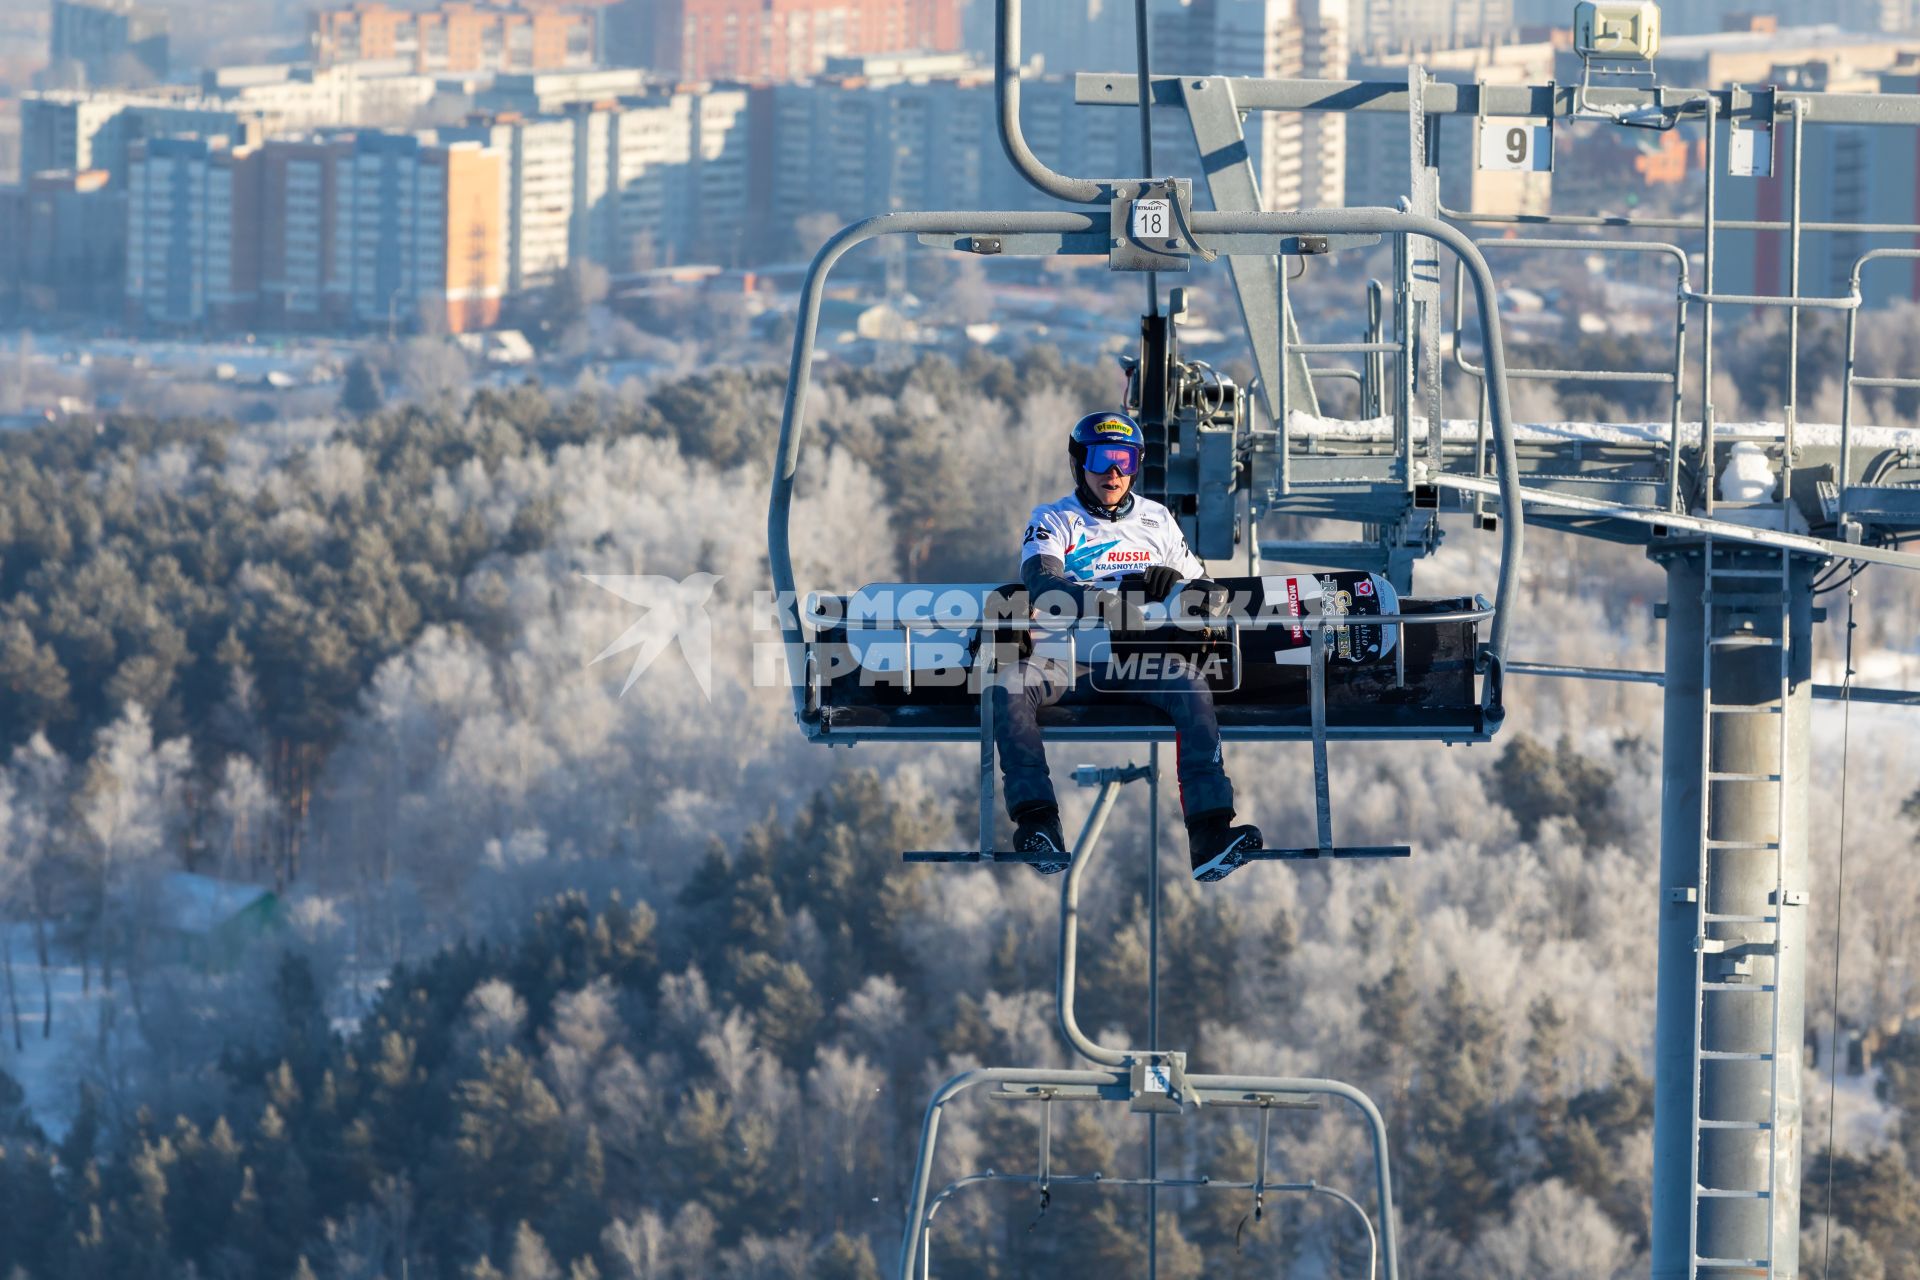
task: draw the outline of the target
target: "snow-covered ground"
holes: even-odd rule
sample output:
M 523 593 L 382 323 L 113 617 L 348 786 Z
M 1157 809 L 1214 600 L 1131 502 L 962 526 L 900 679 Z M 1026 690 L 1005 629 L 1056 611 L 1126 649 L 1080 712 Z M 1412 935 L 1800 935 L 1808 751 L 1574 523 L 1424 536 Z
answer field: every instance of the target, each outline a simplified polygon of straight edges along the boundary
M 79 961 L 56 948 L 50 949 L 50 964 L 43 974 L 35 949 L 34 928 L 30 923 L 0 924 L 0 946 L 11 947 L 14 993 L 18 1003 L 20 1043 L 16 1046 L 14 1013 L 0 981 L 0 1069 L 22 1086 L 34 1119 L 56 1139 L 71 1122 L 78 1099 L 78 1086 L 100 1041 L 102 1015 L 110 1016 L 114 996 L 104 993 L 97 968 L 87 991 Z M 49 997 L 52 1005 L 51 1034 L 43 1034 Z

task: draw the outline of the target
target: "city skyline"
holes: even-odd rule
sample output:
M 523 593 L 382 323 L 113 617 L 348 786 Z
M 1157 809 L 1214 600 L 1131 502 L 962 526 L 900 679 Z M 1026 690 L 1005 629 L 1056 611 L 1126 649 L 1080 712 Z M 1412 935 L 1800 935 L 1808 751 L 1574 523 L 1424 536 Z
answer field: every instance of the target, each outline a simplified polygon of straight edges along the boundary
M 305 20 L 303 57 L 271 63 L 171 70 L 172 81 L 129 73 L 129 56 L 165 56 L 166 15 L 122 0 L 55 0 L 48 67 L 118 68 L 136 83 L 33 89 L 17 98 L 19 181 L 0 189 L 16 307 L 29 297 L 40 314 L 105 314 L 161 328 L 472 328 L 585 263 L 619 275 L 690 263 L 746 268 L 805 256 L 800 229 L 809 217 L 852 218 L 871 208 L 1041 207 L 1044 201 L 999 162 L 989 69 L 965 49 L 968 13 L 954 0 L 692 0 L 650 8 L 653 36 L 640 40 L 632 0 L 597 5 L 443 0 L 409 9 L 369 0 L 313 11 Z M 1209 65 L 1228 75 L 1397 78 L 1416 55 L 1440 78 L 1567 82 L 1579 73 L 1563 38 L 1524 26 L 1529 5 L 1424 6 L 1408 0 L 1154 0 L 1151 37 L 1163 65 Z M 1378 116 L 1260 114 L 1248 120 L 1248 141 L 1265 208 L 1392 202 L 1403 190 L 1404 123 Z M 1071 58 L 1131 58 L 1131 16 L 1104 0 L 1042 8 L 1028 26 L 1027 128 L 1037 145 L 1081 171 L 1123 173 L 1138 162 L 1136 133 L 1122 114 L 1072 104 Z M 1669 36 L 1664 65 L 1701 83 L 1785 80 L 1872 91 L 1914 83 L 1893 66 L 1920 43 L 1876 32 L 1849 38 L 1832 26 Z M 342 197 L 350 153 L 449 155 L 473 148 L 493 175 L 488 193 L 460 193 L 461 214 L 361 224 Z M 1540 212 L 1551 204 L 1552 174 L 1487 174 L 1469 162 L 1467 134 L 1453 129 L 1448 199 L 1471 207 Z M 1810 196 L 1837 218 L 1878 206 L 1857 182 L 1824 183 Z M 1880 190 L 1900 191 L 1913 160 L 1881 147 L 1869 167 Z M 1155 124 L 1156 149 L 1192 168 L 1191 141 L 1168 115 Z M 1650 169 L 1633 158 L 1611 159 L 1632 182 L 1666 181 L 1683 152 Z M 740 21 L 782 16 L 790 42 L 738 38 Z M 1762 236 L 1750 261 L 1754 280 L 1778 280 L 1778 254 Z M 234 221 L 215 252 L 201 252 L 211 207 Z M 480 303 L 448 264 L 485 259 Z M 175 176 L 161 198 L 149 175 L 164 163 Z M 1732 192 L 1732 200 L 1770 201 L 1765 185 Z

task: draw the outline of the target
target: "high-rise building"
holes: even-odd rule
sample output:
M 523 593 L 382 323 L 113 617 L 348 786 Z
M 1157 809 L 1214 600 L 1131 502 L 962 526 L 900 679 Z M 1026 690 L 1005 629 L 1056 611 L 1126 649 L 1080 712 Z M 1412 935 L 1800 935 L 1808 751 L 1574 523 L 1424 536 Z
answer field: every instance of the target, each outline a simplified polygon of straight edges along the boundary
M 167 10 L 138 5 L 129 0 L 53 0 L 51 20 L 51 68 L 54 78 L 63 83 L 73 83 L 68 70 L 77 69 L 86 88 L 154 83 L 167 78 L 169 58 L 169 20 Z
M 622 67 L 535 73 L 502 74 L 493 76 L 488 84 L 475 95 L 474 110 L 482 114 L 515 113 L 526 116 L 558 114 L 574 104 L 602 102 L 646 94 L 650 84 L 649 74 L 638 68 Z
M 1022 16 L 1021 49 L 1023 59 L 1040 58 L 1047 74 L 1059 74 L 1080 71 L 1117 71 L 1134 69 L 1137 56 L 1133 0 L 1051 0 L 1047 3 L 1027 5 Z
M 334 158 L 333 189 L 334 219 L 325 290 L 332 313 L 353 324 L 377 326 L 411 322 L 425 329 L 462 332 L 495 324 L 504 290 L 505 229 L 500 153 L 468 140 L 439 145 L 413 135 L 362 133 Z
M 440 78 L 414 72 L 409 62 L 343 64 L 327 68 L 301 64 L 271 64 L 220 68 L 205 73 L 201 87 L 205 98 L 258 119 L 266 136 L 337 127 L 405 127 L 436 99 L 444 84 Z
M 483 4 L 462 0 L 445 0 L 434 8 L 419 10 L 395 8 L 381 0 L 357 0 L 346 7 L 317 10 L 309 16 L 310 57 L 319 66 L 367 60 L 408 59 L 420 73 L 483 71 L 519 72 L 592 66 L 596 57 L 596 26 L 593 14 L 541 4 Z
M 228 104 L 185 96 L 170 97 L 62 91 L 24 94 L 20 103 L 22 134 L 21 172 L 25 176 L 48 170 L 106 169 L 117 183 L 123 178 L 130 146 L 135 140 L 185 134 L 204 137 L 223 137 L 236 144 L 258 140 L 261 132 L 257 118 Z
M 339 205 L 336 188 L 339 163 L 353 148 L 351 138 L 277 138 L 262 146 L 255 161 L 260 187 L 258 240 L 260 253 L 257 324 L 265 327 L 297 329 L 323 327 L 329 321 L 326 290 L 329 264 L 334 260 Z
M 668 262 L 684 235 L 692 198 L 690 179 L 693 163 L 693 94 L 665 94 L 655 97 L 595 105 L 576 113 L 572 254 L 622 272 Z
M 263 146 L 229 147 L 221 139 L 173 137 L 136 141 L 130 152 L 126 196 L 126 302 L 130 320 L 175 327 L 399 325 L 458 332 L 495 323 L 504 287 L 501 155 L 470 141 L 439 145 L 412 135 L 365 132 L 353 137 L 277 139 Z
M 167 137 L 134 142 L 128 155 L 125 295 L 129 320 L 168 326 L 244 324 L 258 298 L 258 184 L 252 148 L 231 148 L 223 140 L 194 137 Z
M 1393 50 L 1420 47 L 1450 48 L 1503 38 L 1516 27 L 1515 0 L 1350 0 L 1347 14 L 1354 49 L 1376 55 Z M 1550 0 L 1550 17 L 1541 19 L 1569 27 L 1574 9 L 1573 0 Z
M 505 287 L 510 295 L 548 286 L 569 265 L 574 203 L 576 120 L 565 117 L 527 118 L 509 112 L 438 131 L 442 141 L 474 140 L 502 155 L 503 203 L 506 224 Z
M 40 173 L 24 184 L 0 188 L 0 298 L 36 311 L 85 311 L 116 306 L 125 262 L 125 193 L 112 189 L 105 171 L 57 172 Z
M 845 220 L 891 210 L 962 208 L 1041 208 L 1055 205 L 1008 166 L 1000 149 L 991 74 L 977 70 L 881 83 L 855 76 L 757 89 L 753 108 L 756 187 L 749 202 L 758 226 L 750 238 L 763 253 L 790 252 L 797 223 L 808 214 L 827 214 Z M 1077 107 L 1070 76 L 1029 79 L 1023 87 L 1022 115 L 1025 137 L 1044 161 L 1078 174 L 1123 175 L 1138 169 L 1137 127 L 1132 113 Z
M 1221 75 L 1273 78 L 1344 78 L 1349 58 L 1342 0 L 1198 0 L 1190 6 L 1192 19 L 1202 24 L 1193 38 L 1212 41 L 1208 65 Z M 1346 120 L 1338 113 L 1252 113 L 1244 125 L 1264 208 L 1271 210 L 1338 206 L 1345 202 Z M 1190 137 L 1183 148 L 1192 153 Z
M 738 80 L 764 82 L 800 79 L 821 72 L 830 56 L 914 51 L 958 51 L 962 47 L 959 0 L 627 0 L 608 15 L 609 29 L 619 40 L 608 52 L 612 61 L 635 62 L 682 80 Z
M 737 263 L 753 255 L 745 239 L 751 225 L 749 205 L 752 156 L 750 96 L 747 90 L 705 87 L 587 107 L 576 111 L 573 253 L 622 272 L 676 261 L 697 260 Z

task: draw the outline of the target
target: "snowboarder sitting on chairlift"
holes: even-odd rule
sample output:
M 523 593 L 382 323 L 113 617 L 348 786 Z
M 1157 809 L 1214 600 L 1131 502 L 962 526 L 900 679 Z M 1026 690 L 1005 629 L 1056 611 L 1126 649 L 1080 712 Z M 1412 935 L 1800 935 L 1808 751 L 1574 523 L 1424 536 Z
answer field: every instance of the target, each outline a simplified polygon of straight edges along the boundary
M 991 689 L 1007 811 L 1016 824 L 1015 849 L 1029 853 L 1058 852 L 1060 858 L 1031 863 L 1044 875 L 1064 871 L 1070 863 L 1038 722 L 1040 707 L 1110 698 L 1146 704 L 1168 717 L 1176 729 L 1177 769 L 1195 880 L 1218 881 L 1262 846 L 1261 833 L 1252 825 L 1234 825 L 1233 791 L 1223 767 L 1221 739 L 1211 690 L 1197 669 L 1176 667 L 1106 675 L 1095 688 L 1089 668 L 1040 654 L 1023 660 Z M 1068 447 L 1076 487 L 1070 495 L 1035 508 L 1024 533 L 1020 574 L 1030 600 L 1072 599 L 1085 615 L 1107 610 L 1125 575 L 1127 591 L 1140 590 L 1149 601 L 1164 602 L 1185 580 L 1204 577 L 1205 566 L 1189 549 L 1172 513 L 1164 505 L 1132 492 L 1146 439 L 1139 425 L 1123 412 L 1099 412 L 1084 417 L 1073 427 Z

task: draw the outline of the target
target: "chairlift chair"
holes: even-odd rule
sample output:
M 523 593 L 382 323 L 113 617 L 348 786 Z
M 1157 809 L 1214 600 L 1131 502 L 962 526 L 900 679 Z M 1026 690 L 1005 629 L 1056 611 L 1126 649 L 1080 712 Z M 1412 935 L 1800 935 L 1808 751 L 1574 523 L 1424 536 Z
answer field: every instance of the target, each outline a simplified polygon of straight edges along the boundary
M 998 584 L 870 584 L 850 592 L 801 594 L 793 575 L 788 532 L 821 304 L 828 272 L 852 245 L 885 234 L 913 234 L 925 243 L 977 254 L 1114 254 L 1109 218 L 1084 213 L 953 213 L 888 214 L 849 225 L 819 250 L 802 290 L 769 510 L 769 548 L 775 586 L 790 608 L 783 625 L 797 721 L 809 740 L 829 744 L 979 741 L 981 760 L 980 830 L 977 849 L 910 854 L 921 861 L 1031 861 L 1031 856 L 993 849 L 996 778 L 991 699 L 980 696 L 995 669 L 997 649 L 983 633 L 986 602 Z M 1390 657 L 1370 666 L 1328 661 L 1346 622 L 1329 616 L 1310 620 L 1308 658 L 1277 672 L 1249 659 L 1247 627 L 1229 626 L 1223 643 L 1242 681 L 1216 694 L 1222 735 L 1227 741 L 1310 741 L 1314 748 L 1318 840 L 1311 846 L 1263 851 L 1268 858 L 1405 856 L 1406 846 L 1341 847 L 1333 840 L 1326 752 L 1330 741 L 1487 742 L 1504 720 L 1502 669 L 1524 524 L 1519 501 L 1504 501 L 1500 581 L 1493 599 L 1399 597 L 1397 615 L 1367 620 L 1397 632 Z M 1513 437 L 1493 280 L 1471 240 L 1439 220 L 1382 208 L 1271 213 L 1192 212 L 1185 219 L 1192 244 L 1230 255 L 1321 252 L 1330 240 L 1422 236 L 1446 245 L 1461 259 L 1478 297 L 1494 441 L 1502 486 L 1514 486 Z M 1152 742 L 1172 739 L 1172 728 L 1143 707 L 1117 704 L 1044 709 L 1039 722 L 1048 741 Z M 1230 471 L 1234 491 L 1216 485 L 1211 500 L 1232 502 L 1255 483 L 1241 441 L 1235 440 Z M 1422 478 L 1411 459 L 1398 480 L 1377 484 L 1383 500 L 1410 505 Z M 1259 581 L 1227 579 L 1222 585 L 1248 587 Z M 1125 220 L 1119 199 L 1111 221 Z

